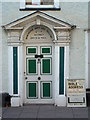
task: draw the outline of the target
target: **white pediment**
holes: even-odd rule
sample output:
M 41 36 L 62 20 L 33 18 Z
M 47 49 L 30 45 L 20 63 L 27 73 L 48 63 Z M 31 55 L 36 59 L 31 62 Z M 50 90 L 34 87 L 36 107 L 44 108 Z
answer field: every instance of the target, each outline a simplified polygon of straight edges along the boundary
M 32 42 L 49 42 L 53 41 L 55 43 L 68 43 L 72 40 L 70 40 L 71 32 L 70 32 L 75 26 L 72 25 L 56 18 L 45 13 L 39 11 L 35 11 L 37 12 L 34 12 L 28 15 L 16 20 L 17 21 L 14 21 L 8 24 L 3 26 L 5 30 L 6 28 L 8 32 L 8 43 L 22 43 L 23 41 L 23 43 L 27 42 L 25 43 Z M 37 33 L 39 34 L 36 34 Z
M 64 29 L 71 29 L 72 27 L 72 25 L 63 21 L 56 18 L 54 18 L 54 17 L 42 12 L 38 11 L 34 12 L 28 15 L 14 21 L 8 24 L 3 26 L 5 29 L 22 29 L 26 27 L 27 26 L 32 23 L 38 25 L 42 25 L 42 23 L 45 23 L 43 22 L 50 24 L 52 26 L 53 26 L 54 29 L 61 29 L 59 28 Z

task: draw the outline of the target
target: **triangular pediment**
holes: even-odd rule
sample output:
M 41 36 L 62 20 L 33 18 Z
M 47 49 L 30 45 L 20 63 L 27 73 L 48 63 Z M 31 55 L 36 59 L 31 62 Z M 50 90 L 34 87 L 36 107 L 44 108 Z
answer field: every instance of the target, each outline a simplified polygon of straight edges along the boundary
M 32 23 L 36 24 L 40 24 L 41 25 L 43 21 L 44 24 L 44 22 L 49 24 L 56 28 L 61 28 L 59 27 L 64 28 L 72 28 L 72 25 L 61 20 L 47 14 L 39 11 L 35 11 L 37 12 L 34 12 L 28 15 L 14 21 L 8 24 L 3 26 L 5 29 L 22 29 L 26 26 Z

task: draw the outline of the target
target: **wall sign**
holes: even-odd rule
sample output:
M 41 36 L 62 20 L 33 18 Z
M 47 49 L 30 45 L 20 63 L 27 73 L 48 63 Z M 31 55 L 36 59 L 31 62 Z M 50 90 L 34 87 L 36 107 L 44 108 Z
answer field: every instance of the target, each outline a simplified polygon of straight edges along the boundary
M 36 27 L 32 29 L 27 33 L 26 38 L 26 39 L 33 40 L 31 41 L 36 40 L 45 40 L 52 39 L 51 33 L 46 29 L 42 27 L 37 27 L 36 25 Z
M 86 95 L 85 84 L 85 80 L 74 80 L 71 79 L 67 80 L 67 107 L 86 107 Z

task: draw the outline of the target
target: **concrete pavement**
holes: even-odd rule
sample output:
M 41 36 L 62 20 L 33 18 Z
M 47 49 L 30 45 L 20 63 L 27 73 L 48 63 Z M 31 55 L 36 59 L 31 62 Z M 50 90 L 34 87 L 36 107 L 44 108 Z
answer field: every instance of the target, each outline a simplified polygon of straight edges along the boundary
M 36 120 L 40 118 L 49 118 L 47 119 L 52 118 L 56 118 L 54 119 L 59 118 L 57 119 L 62 118 L 73 118 L 71 119 L 76 118 L 80 119 L 78 118 L 84 119 L 82 118 L 88 119 L 88 109 L 90 109 L 90 108 L 86 107 L 87 108 L 73 108 L 63 107 L 59 107 L 52 105 L 24 105 L 26 106 L 18 107 L 14 107 L 2 108 L 2 119 L 8 118 L 7 119 L 13 118 L 14 120 L 14 118 L 17 119 L 29 118 L 29 119 L 31 118 L 32 119 L 34 118 Z

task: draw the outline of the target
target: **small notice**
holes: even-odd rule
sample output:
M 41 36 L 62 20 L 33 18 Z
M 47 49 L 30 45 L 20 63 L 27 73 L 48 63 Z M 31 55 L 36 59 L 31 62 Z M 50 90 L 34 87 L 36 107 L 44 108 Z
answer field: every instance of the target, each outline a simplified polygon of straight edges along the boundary
M 81 79 L 78 80 L 74 79 L 76 80 L 70 79 L 68 79 L 67 82 L 67 107 L 86 107 L 86 95 L 85 84 L 85 80 L 81 80 Z

